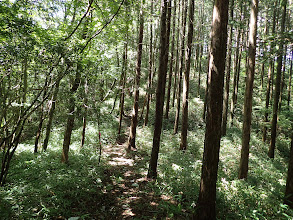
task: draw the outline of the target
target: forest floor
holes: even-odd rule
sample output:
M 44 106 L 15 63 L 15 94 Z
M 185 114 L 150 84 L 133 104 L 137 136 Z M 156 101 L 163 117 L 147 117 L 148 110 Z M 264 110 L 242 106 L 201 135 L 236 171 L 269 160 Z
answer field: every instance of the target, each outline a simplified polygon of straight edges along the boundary
M 136 150 L 128 151 L 126 144 L 128 135 L 129 117 L 125 118 L 123 126 L 125 133 L 117 138 L 118 123 L 116 116 L 109 114 L 103 114 L 103 121 L 99 125 L 93 121 L 88 123 L 85 144 L 82 148 L 80 144 L 80 135 L 83 127 L 79 124 L 73 131 L 68 165 L 60 162 L 60 157 L 62 149 L 64 127 L 58 126 L 52 131 L 50 145 L 47 151 L 34 154 L 34 139 L 28 139 L 20 144 L 12 161 L 6 184 L 0 188 L 0 219 L 61 219 L 75 220 L 110 219 L 190 219 L 196 208 L 197 196 L 199 192 L 204 138 L 204 128 L 195 111 L 190 116 L 190 129 L 188 137 L 189 142 L 188 149 L 184 152 L 179 151 L 180 134 L 173 135 L 173 121 L 164 121 L 158 163 L 158 178 L 154 181 L 146 178 L 151 153 L 153 133 L 152 126 L 137 126 Z M 276 156 L 274 160 L 268 159 L 267 154 L 268 144 L 262 142 L 260 133 L 256 126 L 251 135 L 250 168 L 247 180 L 241 180 L 237 179 L 241 148 L 241 130 L 239 125 L 227 130 L 227 135 L 222 138 L 221 145 L 217 187 L 217 219 L 281 219 L 288 220 L 293 218 L 293 210 L 283 203 L 290 143 L 289 139 L 279 134 L 276 151 Z M 203 106 L 195 100 L 193 106 Z M 98 138 L 101 132 L 101 145 Z M 101 146 L 102 155 L 98 152 Z M 174 113 L 171 118 L 175 117 Z
M 117 219 L 158 219 L 165 217 L 166 213 L 162 210 L 161 211 L 159 205 L 162 201 L 174 203 L 176 202 L 170 197 L 162 195 L 161 196 L 152 191 L 149 185 L 149 181 L 146 177 L 146 172 L 141 169 L 147 164 L 145 152 L 139 151 L 130 151 L 126 148 L 125 143 L 118 145 L 109 147 L 103 151 L 108 158 L 108 167 L 104 172 L 105 176 L 104 185 L 110 185 L 113 187 L 104 192 L 107 200 L 114 201 L 111 205 L 113 210 L 115 210 Z

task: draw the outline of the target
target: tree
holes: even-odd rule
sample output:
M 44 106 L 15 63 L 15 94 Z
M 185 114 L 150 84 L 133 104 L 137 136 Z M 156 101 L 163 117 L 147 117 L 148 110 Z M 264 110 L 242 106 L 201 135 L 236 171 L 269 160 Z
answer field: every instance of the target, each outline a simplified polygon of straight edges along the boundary
M 134 97 L 134 101 L 133 110 L 131 118 L 131 123 L 130 132 L 128 140 L 128 149 L 135 148 L 136 148 L 135 141 L 136 135 L 136 131 L 138 120 L 138 112 L 139 92 L 139 86 L 141 74 L 141 69 L 142 53 L 142 49 L 144 25 L 143 5 L 143 0 L 141 3 L 140 13 L 139 26 L 138 49 L 137 56 L 136 70 L 135 87 Z
M 181 150 L 186 150 L 187 148 L 187 140 L 188 120 L 188 105 L 189 99 L 188 101 L 189 85 L 189 77 L 190 73 L 191 57 L 192 46 L 193 32 L 194 10 L 194 0 L 190 0 L 189 11 L 189 19 L 188 36 L 186 53 L 185 58 L 185 65 L 183 81 L 183 97 L 182 118 L 181 138 L 180 149 Z
M 71 138 L 71 136 L 74 124 L 75 116 L 75 105 L 76 101 L 75 98 L 75 94 L 79 86 L 81 79 L 81 74 L 82 68 L 80 63 L 78 63 L 76 68 L 76 72 L 75 79 L 71 88 L 70 92 L 70 96 L 68 106 L 69 104 L 68 111 L 67 122 L 65 132 L 64 134 L 63 147 L 61 159 L 61 162 L 66 163 L 68 163 L 68 157 L 69 149 Z
M 227 60 L 226 77 L 225 90 L 224 95 L 223 110 L 222 129 L 222 135 L 225 136 L 226 134 L 227 124 L 228 106 L 229 101 L 230 85 L 231 68 L 232 52 L 232 48 L 233 30 L 233 26 L 231 23 L 230 26 L 229 38 L 228 49 L 228 56 Z M 230 10 L 230 20 L 233 21 L 234 7 L 234 0 L 231 1 Z
M 167 98 L 166 103 L 165 118 L 168 119 L 169 117 L 170 99 L 171 93 L 171 89 L 172 81 L 174 56 L 175 39 L 175 35 L 176 29 L 175 31 L 176 17 L 176 1 L 174 4 L 174 11 L 172 25 L 172 29 L 173 33 L 172 37 L 171 54 L 170 62 L 169 67 L 168 83 L 167 92 Z
M 159 61 L 158 82 L 156 92 L 156 105 L 155 122 L 154 126 L 153 145 L 152 149 L 150 162 L 147 177 L 154 179 L 157 177 L 157 165 L 159 150 L 161 134 L 162 127 L 163 113 L 164 100 L 165 92 L 166 78 L 168 61 L 169 41 L 170 30 L 171 8 L 171 0 L 163 0 L 161 8 L 161 21 L 160 44 L 160 56 Z
M 177 85 L 176 85 L 178 89 L 177 90 L 177 106 L 175 119 L 174 128 L 174 133 L 175 135 L 178 131 L 179 123 L 180 112 L 181 102 L 181 98 L 182 86 L 181 88 L 182 80 L 182 75 L 184 67 L 184 63 L 185 45 L 185 40 L 186 24 L 187 16 L 188 2 L 187 0 L 183 0 L 182 11 L 183 17 L 182 21 L 181 34 L 181 39 L 180 64 L 178 80 L 179 80 Z
M 279 44 L 279 48 L 277 60 L 277 69 L 276 76 L 275 89 L 274 98 L 273 111 L 273 115 L 271 127 L 271 140 L 268 155 L 270 158 L 274 158 L 274 153 L 276 144 L 277 126 L 278 111 L 280 94 L 281 86 L 282 63 L 283 59 L 284 47 L 283 49 L 284 44 L 285 43 L 281 40 Z M 284 0 L 282 3 L 283 9 L 280 34 L 284 33 L 285 27 L 286 14 L 286 10 L 287 0 Z
M 215 201 L 216 203 L 216 186 L 219 156 L 221 133 L 222 110 L 223 104 L 223 95 L 224 77 L 227 41 L 228 6 L 230 1 L 226 0 L 216 0 L 214 4 L 211 37 L 209 75 L 209 87 L 207 107 L 207 113 L 205 137 L 203 160 L 199 194 L 197 208 L 197 219 L 207 219 L 211 220 L 216 218 Z
M 293 131 L 291 131 L 291 143 L 290 154 L 290 158 L 288 167 L 288 171 L 286 185 L 285 194 L 284 203 L 288 205 L 292 208 L 293 208 Z
M 248 68 L 247 72 L 246 85 L 244 105 L 242 136 L 242 144 L 241 155 L 239 175 L 239 179 L 247 178 L 248 167 L 249 149 L 250 136 L 250 132 L 252 109 L 252 102 L 253 86 L 255 70 L 255 60 L 256 46 L 257 24 L 258 0 L 252 0 L 251 5 L 250 25 L 249 37 L 248 60 Z

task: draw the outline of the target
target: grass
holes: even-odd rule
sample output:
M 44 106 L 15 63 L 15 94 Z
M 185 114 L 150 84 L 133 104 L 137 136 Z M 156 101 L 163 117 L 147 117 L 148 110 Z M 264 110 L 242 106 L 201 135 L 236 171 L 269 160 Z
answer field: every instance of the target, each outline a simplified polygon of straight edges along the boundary
M 33 153 L 33 140 L 21 144 L 12 162 L 6 185 L 0 189 L 0 219 L 110 219 L 121 218 L 123 207 L 118 207 L 119 201 L 127 198 L 120 193 L 110 194 L 118 188 L 114 183 L 121 184 L 125 179 L 121 170 L 106 164 L 109 154 L 103 154 L 101 164 L 98 163 L 98 134 L 97 123 L 93 121 L 88 123 L 86 142 L 84 148 L 80 149 L 80 143 L 81 127 L 73 131 L 71 148 L 69 157 L 70 161 L 68 165 L 60 163 L 63 134 L 63 128 L 56 127 L 51 136 L 49 150 L 35 155 Z M 227 135 L 222 138 L 221 145 L 217 187 L 217 219 L 293 219 L 293 211 L 283 204 L 289 154 L 289 142 L 286 136 L 279 135 L 276 152 L 274 160 L 267 158 L 268 144 L 261 142 L 261 133 L 256 129 L 252 129 L 249 166 L 249 172 L 247 180 L 237 180 L 241 146 L 241 129 L 237 127 L 227 129 Z M 200 99 L 196 98 L 191 100 L 190 107 L 188 142 L 188 150 L 184 153 L 179 151 L 180 134 L 173 135 L 173 128 L 174 108 L 170 113 L 170 120 L 164 120 L 158 166 L 159 175 L 157 181 L 148 183 L 143 189 L 136 183 L 131 183 L 130 188 L 135 187 L 141 191 L 137 194 L 144 194 L 149 196 L 148 200 L 142 200 L 142 203 L 129 203 L 128 206 L 138 210 L 143 214 L 143 210 L 151 210 L 152 215 L 142 216 L 136 219 L 154 219 L 158 218 L 187 219 L 196 211 L 196 205 L 200 181 L 204 136 L 204 124 L 201 118 L 202 112 L 202 103 Z M 152 125 L 154 120 L 152 111 L 149 126 L 144 127 L 140 126 L 137 130 L 137 141 L 138 151 L 131 153 L 139 156 L 140 160 L 135 165 L 136 172 L 141 176 L 146 174 L 148 166 L 149 156 L 151 152 L 153 129 Z M 107 109 L 101 109 L 101 120 L 100 128 L 103 148 L 110 148 L 115 142 L 117 130 L 117 121 L 114 115 L 107 114 Z M 154 212 L 150 200 L 154 197 L 167 199 L 156 199 L 156 208 Z

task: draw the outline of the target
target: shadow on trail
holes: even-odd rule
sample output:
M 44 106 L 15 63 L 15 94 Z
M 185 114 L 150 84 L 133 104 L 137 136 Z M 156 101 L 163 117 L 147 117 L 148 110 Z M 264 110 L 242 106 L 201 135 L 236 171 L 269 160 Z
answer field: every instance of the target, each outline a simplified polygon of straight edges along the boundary
M 113 202 L 108 204 L 113 207 L 107 210 L 115 210 L 115 213 L 114 219 L 160 219 L 167 216 L 167 203 L 171 204 L 176 203 L 171 198 L 161 195 L 155 189 L 154 183 L 146 179 L 147 170 L 147 166 L 149 158 L 147 152 L 143 150 L 131 151 L 126 150 L 124 145 L 118 145 L 107 148 L 104 153 L 107 155 L 109 167 L 104 171 L 105 175 L 103 183 L 106 190 L 104 191 L 105 199 L 113 198 Z M 110 218 L 112 213 L 108 213 L 106 217 Z

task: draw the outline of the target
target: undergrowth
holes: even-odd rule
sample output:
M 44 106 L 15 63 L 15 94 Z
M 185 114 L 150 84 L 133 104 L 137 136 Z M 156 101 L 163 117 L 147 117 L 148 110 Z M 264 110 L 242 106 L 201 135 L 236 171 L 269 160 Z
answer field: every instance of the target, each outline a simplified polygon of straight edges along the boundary
M 80 141 L 81 127 L 73 131 L 71 148 L 69 157 L 70 161 L 68 165 L 60 163 L 60 158 L 62 142 L 62 128 L 56 128 L 52 133 L 48 151 L 33 155 L 33 139 L 20 145 L 12 162 L 6 185 L 0 189 L 0 219 L 111 219 L 111 215 L 118 217 L 120 213 L 115 212 L 115 202 L 118 198 L 106 196 L 104 192 L 111 187 L 105 179 L 107 175 L 104 171 L 112 168 L 106 165 L 107 155 L 102 155 L 102 161 L 99 165 L 99 131 L 101 134 L 103 147 L 110 147 L 115 141 L 117 130 L 117 122 L 114 116 L 105 113 L 99 125 L 100 131 L 96 122 L 88 123 L 85 148 L 80 149 Z M 261 141 L 261 135 L 256 128 L 252 130 L 250 146 L 249 171 L 247 180 L 238 180 L 238 171 L 241 147 L 241 130 L 238 126 L 227 130 L 227 135 L 222 138 L 221 144 L 217 188 L 217 219 L 293 219 L 293 211 L 283 204 L 289 156 L 289 142 L 285 136 L 279 136 L 274 160 L 267 158 L 268 144 Z M 164 120 L 158 164 L 158 181 L 148 183 L 147 192 L 170 198 L 174 202 L 160 201 L 158 210 L 163 213 L 156 213 L 156 216 L 165 216 L 170 218 L 189 219 L 196 210 L 196 205 L 200 182 L 204 137 L 204 123 L 199 115 L 202 115 L 202 102 L 196 98 L 191 100 L 191 106 L 195 106 L 189 116 L 190 122 L 188 136 L 188 149 L 184 152 L 179 151 L 180 134 L 173 134 L 173 120 Z M 150 157 L 152 142 L 154 116 L 151 112 L 149 126 L 137 128 L 137 138 L 138 154 L 142 152 Z M 138 173 L 147 173 L 148 160 L 144 159 L 138 168 Z M 174 118 L 175 113 L 173 108 L 169 117 Z

